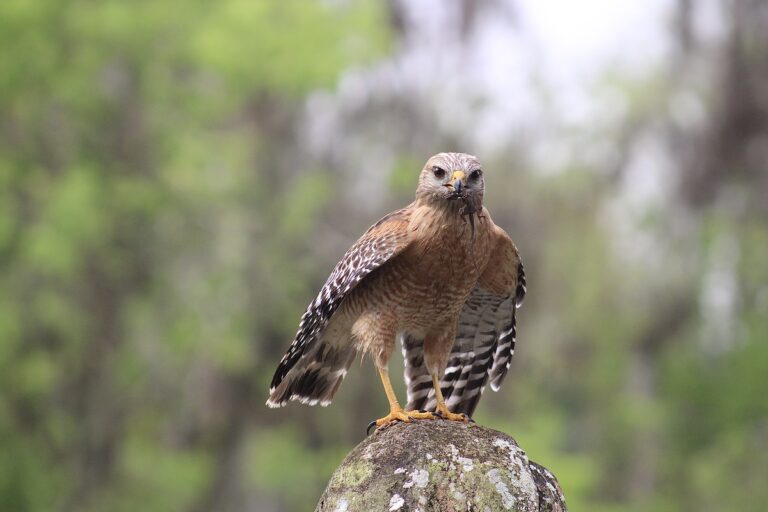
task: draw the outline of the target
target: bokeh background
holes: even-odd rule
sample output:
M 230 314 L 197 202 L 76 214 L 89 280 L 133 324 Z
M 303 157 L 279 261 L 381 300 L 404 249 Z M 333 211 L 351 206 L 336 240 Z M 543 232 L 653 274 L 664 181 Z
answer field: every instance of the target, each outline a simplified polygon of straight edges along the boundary
M 555 1 L 551 0 L 374 1 L 329 0 L 311 3 L 279 0 L 158 1 L 4 0 L 0 3 L 0 511 L 311 511 L 335 466 L 364 435 L 367 422 L 386 413 L 385 396 L 368 360 L 354 365 L 331 408 L 265 408 L 269 380 L 306 306 L 346 248 L 382 214 L 410 202 L 419 170 L 429 155 L 444 150 L 476 153 L 485 165 L 493 218 L 513 236 L 524 256 L 529 283 L 512 371 L 501 393 L 486 393 L 475 419 L 514 436 L 532 457 L 558 475 L 573 511 L 758 511 L 768 500 L 768 3 L 762 0 Z

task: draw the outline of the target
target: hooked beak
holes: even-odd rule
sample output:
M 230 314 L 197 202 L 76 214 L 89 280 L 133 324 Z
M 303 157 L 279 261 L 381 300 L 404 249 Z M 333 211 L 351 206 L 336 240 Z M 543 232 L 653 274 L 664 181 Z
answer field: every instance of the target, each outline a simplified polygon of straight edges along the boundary
M 455 194 L 460 194 L 463 190 L 464 186 L 465 172 L 456 170 L 458 171 L 453 171 L 451 183 L 453 187 Z

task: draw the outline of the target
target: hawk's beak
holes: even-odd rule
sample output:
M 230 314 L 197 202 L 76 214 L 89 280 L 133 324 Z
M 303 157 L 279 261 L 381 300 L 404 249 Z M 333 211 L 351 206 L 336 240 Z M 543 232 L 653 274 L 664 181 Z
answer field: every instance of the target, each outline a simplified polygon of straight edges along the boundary
M 460 194 L 463 190 L 464 186 L 465 172 L 457 170 L 453 172 L 452 176 L 452 180 L 451 182 L 454 189 L 455 193 Z

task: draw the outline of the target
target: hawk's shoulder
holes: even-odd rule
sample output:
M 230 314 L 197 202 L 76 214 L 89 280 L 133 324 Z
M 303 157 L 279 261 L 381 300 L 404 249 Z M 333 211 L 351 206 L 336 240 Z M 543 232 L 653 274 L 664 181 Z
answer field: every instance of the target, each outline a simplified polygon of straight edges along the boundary
M 522 303 L 526 292 L 526 285 L 524 269 L 518 249 L 508 234 L 500 226 L 492 225 L 492 247 L 489 262 L 479 280 L 478 285 L 499 296 L 505 296 L 514 295 L 518 306 Z

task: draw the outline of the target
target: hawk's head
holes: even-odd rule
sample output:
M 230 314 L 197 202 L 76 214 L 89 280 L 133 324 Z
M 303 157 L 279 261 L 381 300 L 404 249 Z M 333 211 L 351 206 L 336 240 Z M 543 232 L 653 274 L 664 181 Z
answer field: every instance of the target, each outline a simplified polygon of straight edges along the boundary
M 482 208 L 482 201 L 484 189 L 483 171 L 480 164 L 475 156 L 462 153 L 439 153 L 428 160 L 421 173 L 416 193 L 416 198 L 433 202 L 445 202 L 459 200 L 471 211 L 476 211 Z

